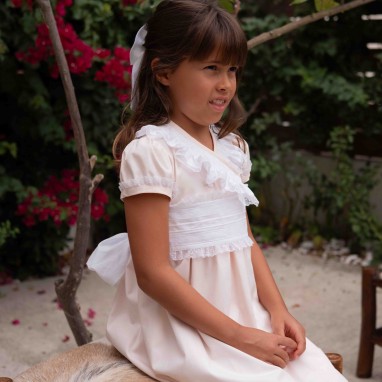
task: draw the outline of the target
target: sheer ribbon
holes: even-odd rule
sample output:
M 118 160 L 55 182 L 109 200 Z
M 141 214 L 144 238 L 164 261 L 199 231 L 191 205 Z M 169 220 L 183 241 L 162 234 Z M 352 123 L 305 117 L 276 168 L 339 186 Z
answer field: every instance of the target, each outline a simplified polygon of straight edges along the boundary
M 133 45 L 130 51 L 130 62 L 132 66 L 132 73 L 131 77 L 132 87 L 132 96 L 130 106 L 133 111 L 135 109 L 138 95 L 138 90 L 136 89 L 137 79 L 141 66 L 142 61 L 145 51 L 144 42 L 145 44 L 145 39 L 147 32 L 146 24 L 140 28 L 137 34 Z

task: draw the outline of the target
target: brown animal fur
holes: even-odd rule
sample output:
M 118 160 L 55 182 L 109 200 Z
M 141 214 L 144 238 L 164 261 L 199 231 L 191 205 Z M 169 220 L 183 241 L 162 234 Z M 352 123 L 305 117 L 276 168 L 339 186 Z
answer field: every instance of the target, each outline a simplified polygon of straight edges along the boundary
M 118 382 L 120 381 L 145 382 L 156 381 L 140 371 L 110 345 L 102 343 L 91 343 L 61 354 L 59 354 L 45 361 L 33 366 L 15 378 L 13 382 Z
M 156 381 L 139 370 L 109 344 L 100 342 L 88 344 L 61 354 L 59 354 L 45 361 L 33 366 L 15 378 L 12 382 L 123 382 L 150 382 Z M 327 355 L 335 368 L 341 372 L 343 363 L 341 355 L 334 353 L 328 353 Z M 12 381 L 10 378 L 5 380 Z

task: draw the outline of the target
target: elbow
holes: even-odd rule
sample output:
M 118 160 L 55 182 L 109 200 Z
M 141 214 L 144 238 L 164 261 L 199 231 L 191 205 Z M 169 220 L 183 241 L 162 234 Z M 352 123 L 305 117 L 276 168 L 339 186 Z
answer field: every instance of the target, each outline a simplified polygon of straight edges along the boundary
M 149 275 L 143 272 L 136 272 L 136 276 L 138 287 L 145 293 L 149 295 L 150 295 L 150 291 L 153 287 L 154 282 L 152 277 Z
M 148 270 L 136 270 L 136 276 L 138 287 L 146 294 L 150 296 L 154 296 L 160 287 L 161 284 L 163 284 L 163 277 L 165 277 L 166 267 L 158 268 L 153 267 Z

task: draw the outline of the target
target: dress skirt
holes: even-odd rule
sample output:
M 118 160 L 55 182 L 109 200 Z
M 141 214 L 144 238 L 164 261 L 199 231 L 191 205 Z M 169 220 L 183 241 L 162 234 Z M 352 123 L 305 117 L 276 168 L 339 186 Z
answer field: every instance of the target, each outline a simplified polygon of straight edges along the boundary
M 112 310 L 107 325 L 107 336 L 116 348 L 141 370 L 159 381 L 196 382 L 338 382 L 346 380 L 331 364 L 324 353 L 308 339 L 306 351 L 296 360 L 292 361 L 283 369 L 261 361 L 189 326 L 173 316 L 138 288 L 131 257 L 128 261 L 126 273 L 119 283 Z M 243 325 L 271 332 L 269 314 L 259 302 L 252 268 L 250 247 L 241 250 L 210 257 L 172 261 L 174 269 L 204 297 L 218 309 L 231 318 Z

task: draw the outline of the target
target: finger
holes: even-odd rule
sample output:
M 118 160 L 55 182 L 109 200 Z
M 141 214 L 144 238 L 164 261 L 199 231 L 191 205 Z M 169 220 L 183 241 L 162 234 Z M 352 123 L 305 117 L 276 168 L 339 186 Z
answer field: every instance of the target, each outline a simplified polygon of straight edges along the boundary
M 301 355 L 305 351 L 306 347 L 306 341 L 305 337 L 298 341 L 297 345 L 297 349 L 295 350 L 295 354 L 297 357 Z
M 281 368 L 285 368 L 289 362 L 289 357 L 287 353 L 285 351 L 283 355 L 282 352 L 278 352 L 276 354 L 275 352 L 273 359 L 272 358 L 272 363 L 276 366 L 280 367 Z
M 292 339 L 288 337 L 280 337 L 278 342 L 279 346 L 283 346 L 291 349 L 292 350 L 296 350 L 297 348 L 297 342 Z
M 295 353 L 296 356 L 299 356 L 305 351 L 306 347 L 306 339 L 304 331 L 297 333 L 295 339 L 297 343 L 297 347 Z
M 279 326 L 275 326 L 273 329 L 274 334 L 275 334 L 282 336 L 286 336 L 285 335 L 284 327 L 281 325 L 277 325 Z

